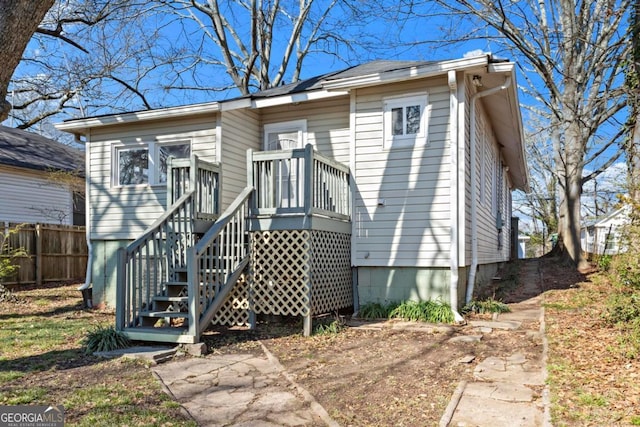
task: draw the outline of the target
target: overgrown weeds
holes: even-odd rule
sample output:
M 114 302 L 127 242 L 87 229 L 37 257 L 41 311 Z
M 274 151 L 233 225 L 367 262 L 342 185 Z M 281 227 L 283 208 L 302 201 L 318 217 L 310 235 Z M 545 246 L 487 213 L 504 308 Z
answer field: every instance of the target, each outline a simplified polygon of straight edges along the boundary
M 461 310 L 462 315 L 473 313 L 477 314 L 498 313 L 506 313 L 511 311 L 508 305 L 502 302 L 491 297 L 490 297 L 485 300 L 473 300 L 465 305 Z
M 371 303 L 364 305 L 360 308 L 359 317 L 367 319 L 389 319 L 394 318 L 412 321 L 419 321 L 433 323 L 452 323 L 454 320 L 453 312 L 450 305 L 439 300 L 418 301 L 391 302 L 386 304 L 376 303 Z

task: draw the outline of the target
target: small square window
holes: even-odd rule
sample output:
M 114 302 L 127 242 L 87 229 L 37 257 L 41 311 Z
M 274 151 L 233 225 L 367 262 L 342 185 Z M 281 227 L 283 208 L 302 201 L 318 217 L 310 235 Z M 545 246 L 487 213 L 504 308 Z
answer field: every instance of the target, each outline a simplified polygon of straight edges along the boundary
M 384 122 L 384 148 L 399 147 L 407 147 L 412 146 L 421 141 L 426 142 L 426 120 L 427 95 L 423 94 L 399 98 L 389 98 L 384 101 L 384 110 L 383 114 Z

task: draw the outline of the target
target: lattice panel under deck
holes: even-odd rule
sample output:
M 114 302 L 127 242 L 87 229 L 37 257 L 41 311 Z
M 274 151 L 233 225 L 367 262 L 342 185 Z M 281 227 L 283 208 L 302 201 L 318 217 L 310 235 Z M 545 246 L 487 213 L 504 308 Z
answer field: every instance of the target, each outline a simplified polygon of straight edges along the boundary
M 310 314 L 310 232 L 306 230 L 277 230 L 271 231 L 253 232 L 251 238 L 251 263 L 250 294 L 254 311 L 258 313 L 280 315 L 299 315 L 306 316 Z
M 245 275 L 243 274 L 230 294 L 225 302 L 215 315 L 211 323 L 215 325 L 236 326 L 249 326 L 249 302 L 248 297 L 249 287 Z
M 312 296 L 312 313 L 317 314 L 325 313 L 338 309 L 353 306 L 353 300 L 351 262 L 350 235 L 325 231 L 312 231 L 312 264 L 311 268 Z

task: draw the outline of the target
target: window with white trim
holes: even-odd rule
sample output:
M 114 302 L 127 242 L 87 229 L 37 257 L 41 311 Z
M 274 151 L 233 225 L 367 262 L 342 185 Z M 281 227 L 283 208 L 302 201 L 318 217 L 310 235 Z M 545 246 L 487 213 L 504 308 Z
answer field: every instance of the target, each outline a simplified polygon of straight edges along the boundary
M 383 100 L 384 138 L 384 148 L 409 147 L 421 143 L 426 144 L 427 114 L 426 115 L 427 101 L 427 93 L 397 98 L 387 98 Z
M 126 145 L 114 146 L 113 153 L 113 185 L 120 186 L 159 185 L 166 183 L 167 175 L 168 161 L 169 157 L 180 158 L 189 158 L 191 154 L 191 148 L 190 143 L 181 141 L 182 142 L 158 143 L 153 143 L 133 145 Z

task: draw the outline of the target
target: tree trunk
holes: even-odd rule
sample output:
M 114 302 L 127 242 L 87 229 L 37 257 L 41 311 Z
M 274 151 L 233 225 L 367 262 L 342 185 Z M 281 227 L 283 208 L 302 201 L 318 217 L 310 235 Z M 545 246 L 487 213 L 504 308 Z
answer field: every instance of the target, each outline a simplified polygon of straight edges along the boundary
M 22 57 L 25 48 L 47 12 L 54 5 L 54 0 L 0 0 L 0 47 L 0 61 L 1 65 L 0 70 L 0 123 L 6 119 L 11 109 L 10 103 L 6 100 L 9 82 Z
M 564 148 L 562 157 L 563 161 L 559 164 L 562 171 L 561 177 L 562 197 L 560 208 L 559 239 L 562 251 L 577 267 L 582 267 L 586 262 L 581 249 L 580 235 L 581 219 L 581 204 L 583 163 L 584 150 L 581 143 L 580 126 L 579 121 L 575 120 L 566 126 L 564 134 Z

